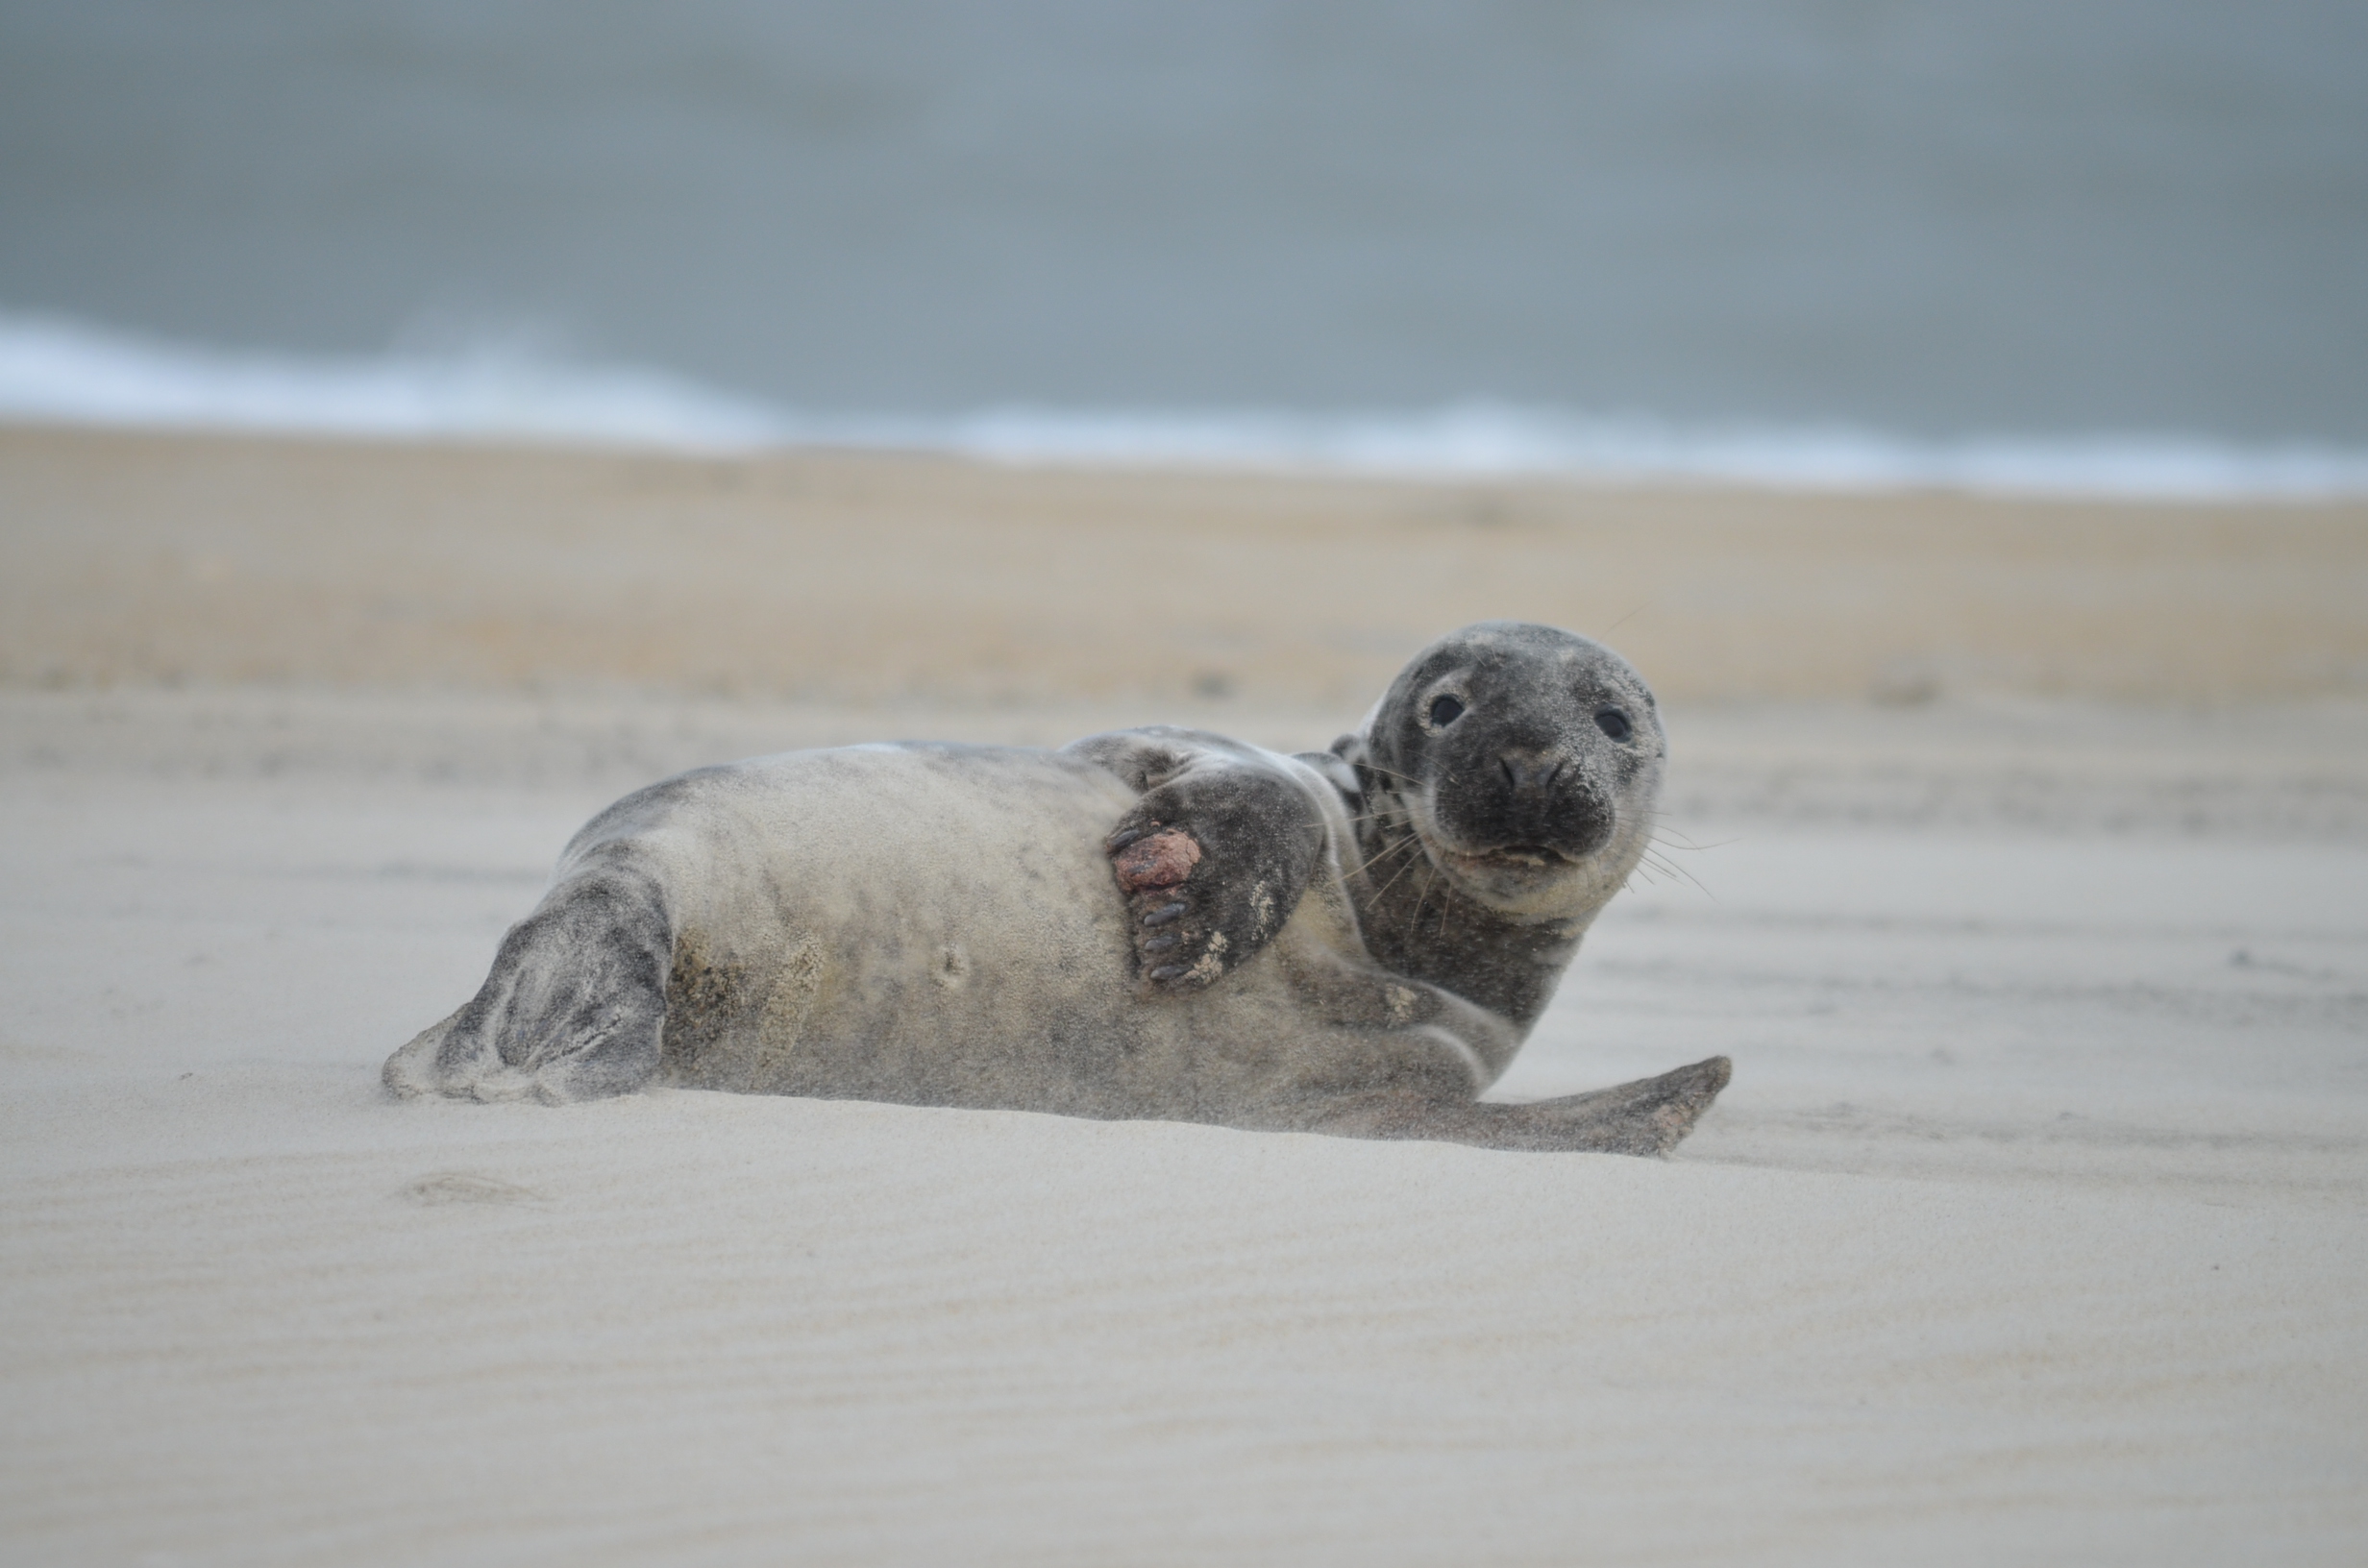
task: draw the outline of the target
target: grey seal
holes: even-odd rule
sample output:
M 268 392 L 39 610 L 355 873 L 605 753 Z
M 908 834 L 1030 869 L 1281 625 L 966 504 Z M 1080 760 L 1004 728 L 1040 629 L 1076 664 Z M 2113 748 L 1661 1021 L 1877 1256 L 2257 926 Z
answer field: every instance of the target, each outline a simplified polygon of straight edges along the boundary
M 1609 1090 L 1529 1104 L 1481 1102 L 1545 1007 L 1588 927 L 1646 850 L 1666 745 L 1652 694 L 1628 663 L 1595 642 L 1548 626 L 1495 621 L 1464 628 L 1421 650 L 1356 730 L 1325 751 L 1285 755 L 1201 731 L 1162 726 L 1092 736 L 1057 750 L 926 744 L 874 745 L 790 753 L 691 772 L 630 795 L 596 817 L 568 844 L 541 903 L 505 938 L 484 985 L 467 1004 L 393 1053 L 382 1078 L 397 1094 L 567 1102 L 631 1091 L 647 1084 L 1463 1142 L 1507 1148 L 1663 1153 L 1684 1136 L 1729 1078 L 1724 1057 Z

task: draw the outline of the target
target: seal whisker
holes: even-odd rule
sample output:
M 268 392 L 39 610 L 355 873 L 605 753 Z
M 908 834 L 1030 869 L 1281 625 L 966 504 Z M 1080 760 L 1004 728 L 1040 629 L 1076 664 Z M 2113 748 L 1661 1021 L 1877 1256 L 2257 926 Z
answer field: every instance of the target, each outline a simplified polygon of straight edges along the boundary
M 1659 855 L 1648 853 L 1647 859 L 1665 873 L 1690 883 L 1714 901 L 1718 901 L 1715 894 L 1711 890 L 1690 871 Z
M 1371 902 L 1377 904 L 1385 894 L 1414 866 L 1427 864 L 1427 858 L 1417 858 L 1409 861 L 1403 866 L 1372 894 Z
M 1416 843 L 1410 839 L 1394 844 L 1382 849 L 1354 868 L 1350 874 L 1361 875 L 1369 872 L 1371 869 L 1393 854 L 1400 853 Z
M 1666 829 L 1655 828 L 1651 835 L 1651 842 L 1658 845 L 1668 848 L 1695 852 L 1730 845 L 1741 842 L 1740 838 L 1733 838 L 1705 845 L 1695 843 L 1683 835 L 1669 836 Z
M 1418 789 L 1421 788 L 1421 781 L 1412 776 L 1387 768 L 1368 760 L 1357 765 L 1362 768 L 1382 775 L 1412 788 Z
M 1440 872 L 1436 865 L 1429 865 L 1430 873 L 1426 878 L 1417 898 L 1417 913 L 1427 906 L 1431 892 L 1438 880 Z M 1444 914 L 1443 909 L 1440 934 L 1443 937 L 1444 927 Z
M 1648 600 L 1640 602 L 1614 623 L 1602 632 L 1597 634 L 1598 638 L 1607 637 L 1649 607 L 1652 601 Z

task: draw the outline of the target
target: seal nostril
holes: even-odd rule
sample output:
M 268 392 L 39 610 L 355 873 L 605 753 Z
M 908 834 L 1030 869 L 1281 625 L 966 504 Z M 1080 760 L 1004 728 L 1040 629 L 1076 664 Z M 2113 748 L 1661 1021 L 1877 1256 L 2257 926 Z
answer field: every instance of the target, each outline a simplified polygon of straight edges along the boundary
M 1550 789 L 1559 777 L 1567 759 L 1561 758 L 1545 759 L 1529 758 L 1517 753 L 1500 754 L 1499 771 L 1513 791 L 1523 794 L 1536 794 Z

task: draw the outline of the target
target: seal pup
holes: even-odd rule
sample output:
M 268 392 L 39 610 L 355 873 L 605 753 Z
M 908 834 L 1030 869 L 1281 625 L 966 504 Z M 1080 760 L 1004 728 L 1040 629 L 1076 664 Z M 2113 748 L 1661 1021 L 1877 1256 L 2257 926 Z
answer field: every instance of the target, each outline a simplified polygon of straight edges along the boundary
M 1544 625 L 1496 622 L 1463 628 L 1419 652 L 1355 731 L 1325 751 L 1285 755 L 1195 729 L 1154 727 L 1088 737 L 1057 751 L 923 743 L 801 751 L 691 772 L 624 797 L 578 832 L 538 907 L 507 934 L 477 996 L 392 1055 L 382 1078 L 397 1094 L 566 1102 L 630 1091 L 647 1084 L 1458 1141 L 1494 1147 L 1663 1153 L 1686 1134 L 1729 1077 L 1724 1057 L 1607 1090 L 1521 1105 L 1481 1103 L 1543 1010 L 1589 925 L 1644 854 L 1666 746 L 1651 692 L 1625 660 L 1592 641 Z

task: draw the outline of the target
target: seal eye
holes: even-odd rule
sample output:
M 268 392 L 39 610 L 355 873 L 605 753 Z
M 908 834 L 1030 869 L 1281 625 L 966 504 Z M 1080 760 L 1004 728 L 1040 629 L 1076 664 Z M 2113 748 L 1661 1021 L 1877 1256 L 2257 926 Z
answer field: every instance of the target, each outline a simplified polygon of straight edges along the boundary
M 1594 714 L 1594 721 L 1602 731 L 1615 741 L 1625 741 L 1631 736 L 1633 727 L 1630 720 L 1623 712 L 1616 708 L 1606 708 Z
M 1453 723 L 1466 710 L 1466 705 L 1453 696 L 1443 695 L 1434 699 L 1428 710 L 1429 722 L 1433 727 L 1443 728 Z

